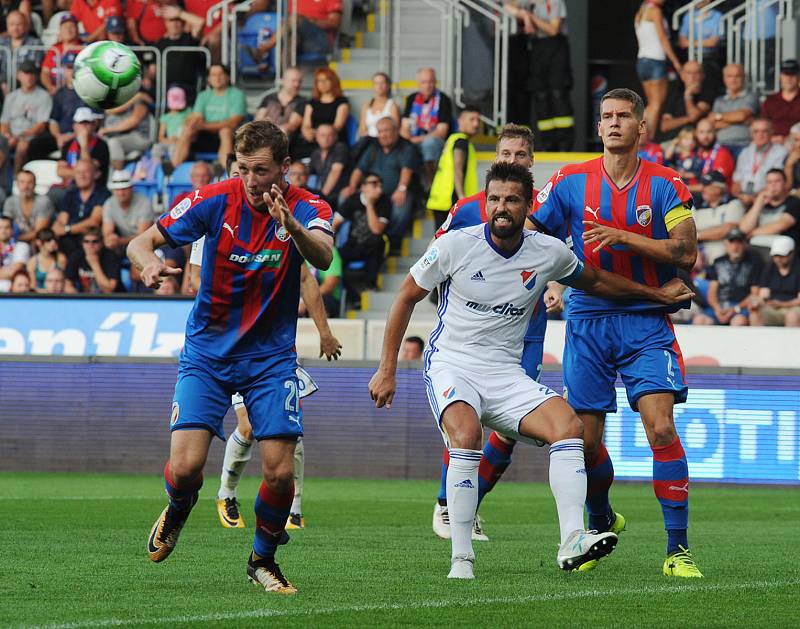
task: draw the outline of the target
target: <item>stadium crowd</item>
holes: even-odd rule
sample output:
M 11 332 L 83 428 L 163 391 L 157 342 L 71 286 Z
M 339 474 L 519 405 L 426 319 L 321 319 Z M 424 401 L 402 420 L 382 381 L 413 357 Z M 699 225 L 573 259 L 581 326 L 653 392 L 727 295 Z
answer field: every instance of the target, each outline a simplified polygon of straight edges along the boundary
M 399 252 L 414 216 L 430 209 L 440 226 L 453 202 L 478 191 L 477 160 L 471 140 L 481 128 L 478 108 L 469 106 L 458 113 L 448 95 L 439 90 L 433 68 L 419 68 L 416 90 L 401 102 L 392 96 L 390 76 L 380 71 L 373 76 L 373 96 L 354 112 L 335 71 L 329 67 L 290 67 L 283 72 L 278 87 L 252 111 L 220 59 L 220 21 L 207 25 L 210 0 L 129 0 L 44 0 L 35 12 L 29 0 L 0 3 L 0 76 L 3 104 L 0 120 L 0 184 L 0 291 L 84 293 L 147 292 L 124 256 L 125 245 L 189 190 L 226 176 L 235 128 L 248 118 L 270 119 L 290 136 L 290 182 L 320 194 L 333 207 L 338 249 L 330 270 L 317 275 L 329 303 L 338 303 L 346 283 L 351 299 L 361 290 L 375 287 L 386 255 Z M 717 10 L 702 11 L 697 27 L 703 38 L 704 62 L 686 61 L 688 22 L 672 34 L 663 21 L 661 0 L 643 3 L 634 23 L 640 49 L 636 67 L 646 96 L 648 132 L 642 137 L 640 157 L 676 168 L 693 193 L 701 255 L 690 277 L 698 294 L 691 309 L 676 316 L 685 323 L 743 325 L 800 325 L 800 267 L 794 251 L 800 235 L 800 64 L 791 58 L 780 65 L 780 89 L 771 95 L 749 92 L 743 67 L 720 62 L 722 49 Z M 74 57 L 86 43 L 108 39 L 165 50 L 174 45 L 198 47 L 166 56 L 167 89 L 162 103 L 157 103 L 156 66 L 146 51 L 137 51 L 144 66 L 142 89 L 129 103 L 104 113 L 84 106 L 72 87 Z M 573 140 L 561 123 L 571 119 L 571 111 L 558 110 L 569 85 L 539 89 L 548 79 L 537 74 L 534 51 L 556 53 L 566 41 L 564 2 L 510 2 L 507 7 L 520 21 L 516 55 L 526 63 L 509 69 L 536 80 L 531 94 L 539 112 L 539 147 L 559 148 Z M 345 15 L 340 1 L 297 2 L 299 50 L 328 55 L 334 50 Z M 509 102 L 510 121 L 529 124 L 530 103 L 520 103 L 521 85 Z M 244 52 L 260 63 L 267 64 L 278 32 Z M 160 294 L 193 294 L 188 272 L 180 280 L 162 284 Z M 186 250 L 162 251 L 170 266 L 188 267 Z M 274 8 L 268 0 L 256 0 L 243 18 Z M 205 47 L 212 61 L 205 76 L 196 81 L 198 61 L 206 67 Z M 7 65 L 13 58 L 17 87 L 7 79 Z

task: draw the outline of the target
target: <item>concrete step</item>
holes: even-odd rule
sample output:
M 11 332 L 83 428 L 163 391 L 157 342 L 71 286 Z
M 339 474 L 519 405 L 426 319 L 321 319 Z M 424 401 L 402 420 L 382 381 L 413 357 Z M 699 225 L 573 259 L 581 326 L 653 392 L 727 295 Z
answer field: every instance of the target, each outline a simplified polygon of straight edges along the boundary
M 381 291 L 395 293 L 397 292 L 407 276 L 407 273 L 387 273 L 381 275 Z
M 356 312 L 355 318 L 365 320 L 385 320 L 388 318 L 389 308 L 395 295 L 390 295 L 389 306 L 384 308 L 381 304 L 386 303 L 382 297 L 380 301 L 373 298 L 384 293 L 369 293 L 369 310 Z M 412 318 L 412 320 L 418 319 L 427 320 L 436 320 L 437 305 L 432 303 L 426 298 L 416 304 Z

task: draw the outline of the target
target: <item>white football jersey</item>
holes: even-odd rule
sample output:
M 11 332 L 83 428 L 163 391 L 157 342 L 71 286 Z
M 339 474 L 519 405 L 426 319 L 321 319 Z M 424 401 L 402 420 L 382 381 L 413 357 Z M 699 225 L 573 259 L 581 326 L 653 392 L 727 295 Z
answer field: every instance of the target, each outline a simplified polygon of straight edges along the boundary
M 505 252 L 496 247 L 491 238 L 488 224 L 482 224 L 443 234 L 409 270 L 418 286 L 429 291 L 439 286 L 438 322 L 430 336 L 425 355 L 425 370 L 440 362 L 476 372 L 485 372 L 488 366 L 520 366 L 524 336 L 530 317 L 549 281 L 563 279 L 582 269 L 581 263 L 562 241 L 538 232 L 524 230 L 520 247 L 515 252 Z

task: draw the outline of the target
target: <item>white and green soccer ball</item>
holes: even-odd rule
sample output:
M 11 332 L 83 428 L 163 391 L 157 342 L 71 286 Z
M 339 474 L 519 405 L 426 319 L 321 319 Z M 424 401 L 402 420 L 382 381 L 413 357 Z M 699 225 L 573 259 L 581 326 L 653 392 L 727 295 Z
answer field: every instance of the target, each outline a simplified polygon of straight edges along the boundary
M 77 56 L 74 63 L 73 86 L 77 94 L 87 105 L 102 109 L 112 109 L 127 103 L 139 90 L 142 75 L 140 62 L 133 51 L 124 44 L 110 41 L 98 41 L 84 48 Z

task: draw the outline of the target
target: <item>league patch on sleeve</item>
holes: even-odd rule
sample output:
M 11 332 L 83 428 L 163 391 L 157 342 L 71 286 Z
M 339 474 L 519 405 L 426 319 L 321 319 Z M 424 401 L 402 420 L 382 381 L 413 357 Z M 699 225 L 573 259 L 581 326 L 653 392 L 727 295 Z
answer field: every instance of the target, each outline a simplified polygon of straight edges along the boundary
M 192 201 L 187 197 L 182 200 L 179 204 L 172 208 L 169 215 L 173 219 L 177 220 L 182 216 L 190 209 Z
M 317 217 L 309 221 L 307 228 L 310 229 L 317 228 L 332 232 L 333 230 L 330 222 L 322 218 Z
M 432 246 L 425 254 L 421 262 L 421 268 L 425 269 L 429 267 L 438 259 L 439 255 L 439 250 L 437 246 Z
M 544 188 L 539 192 L 536 198 L 537 202 L 541 204 L 545 203 L 548 198 L 553 186 L 552 181 L 548 181 Z

